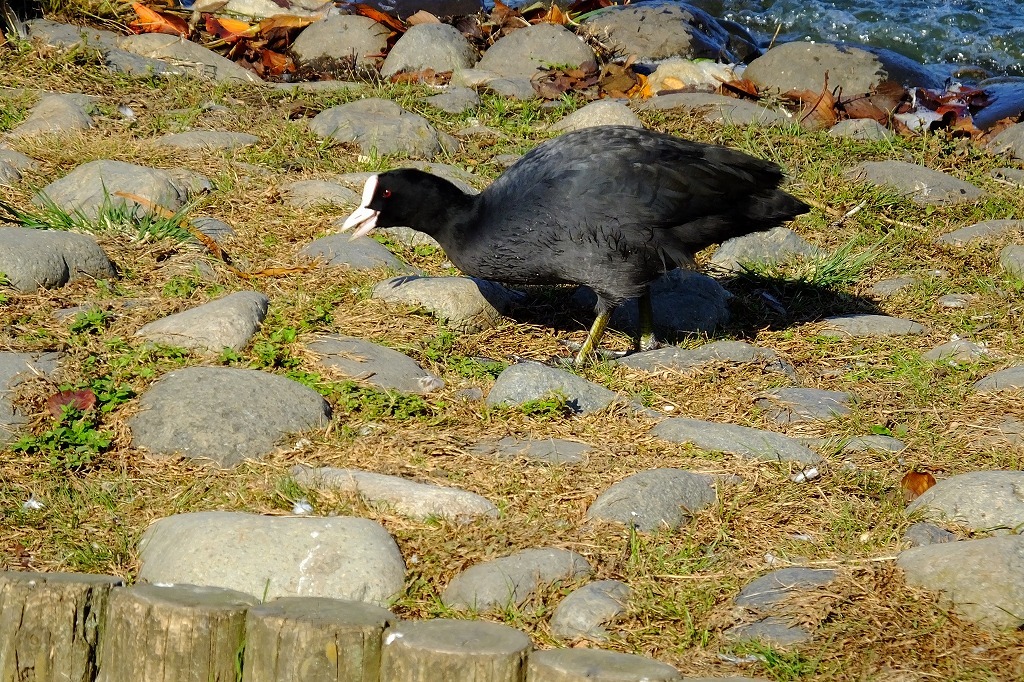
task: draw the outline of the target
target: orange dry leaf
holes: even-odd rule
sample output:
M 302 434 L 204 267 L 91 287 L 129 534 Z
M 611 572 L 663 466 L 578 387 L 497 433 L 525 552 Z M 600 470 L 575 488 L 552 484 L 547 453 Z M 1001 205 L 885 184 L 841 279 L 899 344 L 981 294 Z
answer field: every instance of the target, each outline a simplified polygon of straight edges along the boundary
M 406 19 L 406 23 L 409 27 L 420 24 L 441 23 L 440 19 L 431 13 L 421 9 Z
M 228 43 L 232 43 L 244 38 L 253 37 L 258 29 L 245 22 L 239 20 L 222 17 L 218 18 L 211 15 L 206 15 L 205 19 L 206 30 Z
M 553 1 L 549 10 L 545 15 L 541 16 L 537 23 L 549 23 L 559 25 L 566 25 L 570 23 L 568 15 L 561 10 Z
M 51 395 L 47 398 L 46 405 L 48 413 L 56 418 L 61 417 L 64 405 L 70 406 L 80 411 L 85 411 L 91 409 L 95 406 L 97 398 L 95 394 L 92 390 L 87 389 L 83 390 L 70 390 L 64 391 Z
M 129 28 L 135 33 L 160 33 L 176 35 L 186 39 L 190 34 L 190 28 L 184 19 L 175 15 L 155 11 L 140 3 L 135 2 L 131 5 L 139 18 L 129 23 Z
M 800 125 L 808 131 L 817 131 L 829 129 L 837 122 L 836 105 L 836 99 L 828 89 L 827 76 L 824 88 L 814 101 L 808 103 L 800 113 Z
M 295 72 L 295 66 L 294 62 L 289 56 L 267 49 L 263 49 L 260 55 L 261 61 L 266 70 L 267 74 L 276 76 L 288 72 Z
M 310 25 L 317 19 L 314 17 L 302 17 L 291 15 L 277 15 L 261 20 L 258 25 L 260 35 L 265 35 L 273 29 L 278 29 L 282 28 L 291 29 L 300 29 Z
M 925 472 L 910 471 L 901 479 L 901 486 L 905 501 L 910 502 L 918 497 L 931 487 L 935 485 L 936 481 L 934 477 L 931 473 Z
M 407 28 L 401 21 L 371 6 L 364 4 L 356 4 L 354 7 L 358 13 L 368 17 L 382 24 L 399 33 L 404 33 Z
M 747 97 L 758 100 L 759 96 L 757 86 L 751 81 L 747 79 L 740 79 L 721 83 L 721 94 L 728 95 L 741 99 Z

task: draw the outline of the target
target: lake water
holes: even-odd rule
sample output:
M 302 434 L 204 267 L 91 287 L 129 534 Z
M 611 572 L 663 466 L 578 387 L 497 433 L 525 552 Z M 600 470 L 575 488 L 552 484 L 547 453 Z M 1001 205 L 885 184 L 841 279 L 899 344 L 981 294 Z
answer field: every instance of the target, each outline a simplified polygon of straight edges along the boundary
M 828 42 L 847 41 L 890 49 L 935 67 L 936 71 L 945 75 L 955 69 L 948 65 L 981 67 L 992 75 L 1024 76 L 1024 3 L 1019 0 L 939 0 L 935 1 L 907 0 L 696 0 L 689 2 L 717 17 L 733 20 L 749 29 L 757 38 L 767 41 L 779 30 L 779 41 L 810 40 Z

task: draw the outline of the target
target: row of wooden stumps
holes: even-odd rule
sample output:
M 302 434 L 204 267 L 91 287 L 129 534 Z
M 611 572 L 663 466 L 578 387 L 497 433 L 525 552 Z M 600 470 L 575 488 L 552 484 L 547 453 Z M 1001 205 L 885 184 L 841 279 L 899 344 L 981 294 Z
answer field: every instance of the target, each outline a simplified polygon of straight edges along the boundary
M 229 682 L 417 682 L 438 681 L 495 682 L 660 681 L 681 679 L 675 668 L 644 657 L 590 649 L 533 650 L 526 634 L 499 623 L 464 620 L 399 621 L 391 612 L 371 604 L 314 597 L 282 598 L 263 604 L 250 595 L 226 589 L 190 586 L 124 585 L 117 577 L 80 574 L 0 572 L 0 682 Z

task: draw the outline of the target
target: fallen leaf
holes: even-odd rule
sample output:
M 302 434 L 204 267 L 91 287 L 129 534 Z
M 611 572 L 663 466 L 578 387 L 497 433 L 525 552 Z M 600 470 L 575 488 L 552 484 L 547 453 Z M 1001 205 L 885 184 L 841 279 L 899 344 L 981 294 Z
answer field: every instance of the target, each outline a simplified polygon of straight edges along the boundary
M 233 43 L 245 38 L 253 37 L 259 29 L 243 21 L 224 17 L 215 17 L 211 15 L 206 15 L 205 20 L 205 26 L 207 31 L 228 43 Z
M 278 76 L 284 73 L 290 73 L 295 71 L 295 64 L 291 57 L 265 48 L 260 54 L 261 62 L 269 75 Z
M 359 3 L 353 6 L 357 12 L 374 20 L 382 24 L 399 33 L 404 33 L 407 29 L 406 25 L 396 18 L 368 5 Z
M 190 34 L 190 29 L 187 22 L 182 18 L 173 14 L 158 12 L 140 3 L 132 3 L 132 7 L 139 18 L 129 23 L 129 28 L 135 33 L 160 33 L 176 35 L 186 39 Z
M 936 480 L 932 474 L 927 472 L 910 471 L 901 479 L 901 487 L 905 502 L 910 502 L 917 498 L 930 488 L 936 484 Z
M 758 100 L 759 96 L 757 87 L 753 82 L 748 79 L 739 79 L 721 83 L 721 90 L 722 94 L 734 96 L 741 99 L 747 97 Z
M 808 101 L 801 112 L 799 121 L 802 127 L 810 131 L 817 131 L 829 129 L 837 122 L 836 105 L 836 98 L 828 88 L 828 72 L 826 71 L 822 90 L 813 101 Z
M 440 19 L 431 13 L 421 9 L 410 16 L 406 20 L 406 24 L 411 27 L 415 25 L 424 24 L 441 23 Z
M 60 418 L 63 412 L 64 405 L 70 406 L 80 411 L 84 411 L 92 409 L 95 405 L 97 399 L 95 394 L 92 390 L 86 389 L 84 390 L 69 390 L 50 395 L 47 399 L 46 404 L 47 410 L 52 417 L 56 418 Z

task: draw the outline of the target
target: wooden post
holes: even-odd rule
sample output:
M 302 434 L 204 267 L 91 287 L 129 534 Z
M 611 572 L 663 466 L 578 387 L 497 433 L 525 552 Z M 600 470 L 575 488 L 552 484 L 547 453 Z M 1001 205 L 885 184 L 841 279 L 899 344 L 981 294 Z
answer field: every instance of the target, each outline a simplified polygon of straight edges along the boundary
M 127 588 L 118 588 L 111 593 L 103 642 L 98 682 L 235 682 L 240 671 L 246 610 L 259 602 L 255 597 L 234 590 L 186 585 L 167 586 L 138 585 Z
M 602 650 L 581 648 L 538 651 L 532 653 L 528 662 L 526 682 L 676 682 L 682 679 L 678 671 L 670 665 L 642 656 Z
M 112 576 L 60 573 L 0 572 L 0 682 L 92 682 L 96 672 L 97 648 L 111 589 L 122 584 L 121 579 Z
M 380 680 L 390 682 L 435 682 L 440 680 L 466 682 L 524 682 L 524 664 L 532 643 L 525 634 L 505 625 L 483 621 L 437 619 L 417 622 L 403 622 L 388 629 L 385 633 Z
M 280 599 L 249 609 L 246 620 L 246 641 L 242 674 L 242 682 L 379 682 L 383 630 L 399 621 L 391 612 L 370 603 L 311 597 L 290 597 Z

